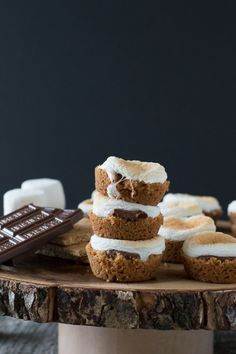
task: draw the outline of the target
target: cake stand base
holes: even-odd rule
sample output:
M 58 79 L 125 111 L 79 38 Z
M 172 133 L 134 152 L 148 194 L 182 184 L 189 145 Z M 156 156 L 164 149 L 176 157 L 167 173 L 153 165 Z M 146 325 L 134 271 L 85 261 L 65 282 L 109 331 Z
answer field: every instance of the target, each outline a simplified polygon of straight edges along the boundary
M 167 331 L 132 329 L 116 329 L 69 325 L 59 324 L 59 354 L 63 354 L 67 353 L 74 354 L 158 354 L 213 354 L 213 331 L 198 330 L 184 331 L 179 331 L 171 330 Z

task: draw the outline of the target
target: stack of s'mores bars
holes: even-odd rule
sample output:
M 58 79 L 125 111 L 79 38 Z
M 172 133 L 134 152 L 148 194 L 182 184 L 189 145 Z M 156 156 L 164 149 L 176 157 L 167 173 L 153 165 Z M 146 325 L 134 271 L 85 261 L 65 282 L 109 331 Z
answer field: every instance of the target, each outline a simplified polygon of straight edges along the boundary
M 164 222 L 158 234 L 164 238 L 166 247 L 163 256 L 163 262 L 182 263 L 182 249 L 184 241 L 189 238 L 203 232 L 212 232 L 216 231 L 216 227 L 215 222 L 222 216 L 222 209 L 217 199 L 213 197 L 203 196 L 197 196 L 186 194 L 179 194 L 181 193 L 173 194 L 169 193 L 164 197 L 163 202 L 160 203 L 160 207 L 164 218 Z
M 93 198 L 93 208 L 89 215 L 91 221 L 94 234 L 91 238 L 90 242 L 86 248 L 92 270 L 95 276 L 108 281 L 141 281 L 154 278 L 161 260 L 165 245 L 164 239 L 158 236 L 158 232 L 163 222 L 163 218 L 158 204 L 161 200 L 169 187 L 169 182 L 164 167 L 157 163 L 152 163 L 136 161 L 131 161 L 111 156 L 102 164 L 95 169 L 96 191 Z

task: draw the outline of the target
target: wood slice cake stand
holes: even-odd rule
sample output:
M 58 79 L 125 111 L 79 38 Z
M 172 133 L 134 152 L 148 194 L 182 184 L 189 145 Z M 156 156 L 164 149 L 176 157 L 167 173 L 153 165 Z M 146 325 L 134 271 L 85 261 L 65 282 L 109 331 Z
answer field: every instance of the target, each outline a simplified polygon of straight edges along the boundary
M 14 267 L 4 265 L 0 266 L 0 314 L 38 322 L 48 322 L 53 321 L 59 323 L 59 353 L 100 354 L 123 354 L 192 353 L 211 354 L 213 346 L 213 330 L 236 330 L 236 284 L 222 285 L 203 283 L 188 279 L 181 265 L 163 264 L 160 268 L 156 280 L 140 283 L 121 284 L 117 283 L 107 283 L 96 278 L 92 275 L 88 265 L 80 265 L 57 259 L 36 255 Z

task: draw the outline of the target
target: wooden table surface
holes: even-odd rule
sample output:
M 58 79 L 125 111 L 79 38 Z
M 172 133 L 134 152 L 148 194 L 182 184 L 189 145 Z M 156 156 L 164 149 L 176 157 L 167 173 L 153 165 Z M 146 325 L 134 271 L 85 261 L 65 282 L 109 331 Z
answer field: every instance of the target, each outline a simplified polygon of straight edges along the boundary
M 176 329 L 219 329 L 223 330 L 236 329 L 236 284 L 230 284 L 226 285 L 203 283 L 188 279 L 182 265 L 163 264 L 159 270 L 156 280 L 140 283 L 107 283 L 94 277 L 91 273 L 89 266 L 76 264 L 57 259 L 36 255 L 16 267 L 0 266 L 0 314 L 40 322 L 48 322 L 53 321 L 61 323 L 116 328 Z

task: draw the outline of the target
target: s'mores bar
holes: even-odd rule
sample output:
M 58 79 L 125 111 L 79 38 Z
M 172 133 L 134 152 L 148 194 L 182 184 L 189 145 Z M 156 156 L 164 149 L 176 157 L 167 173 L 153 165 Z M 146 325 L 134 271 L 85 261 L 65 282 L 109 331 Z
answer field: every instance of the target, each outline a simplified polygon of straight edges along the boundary
M 95 194 L 92 212 L 88 213 L 93 226 L 94 233 L 99 236 L 103 237 L 137 241 L 142 240 L 149 239 L 157 235 L 161 225 L 162 225 L 163 219 L 159 206 L 151 206 L 127 202 L 123 200 L 119 199 L 110 198 L 99 193 Z
M 198 196 L 186 194 L 177 193 L 175 194 L 169 193 L 164 197 L 163 201 L 166 202 L 171 202 L 178 201 L 182 203 L 185 202 L 190 202 L 197 203 L 200 207 L 205 215 L 217 220 L 222 216 L 223 212 L 218 200 L 214 197 L 210 196 Z
M 231 229 L 234 236 L 236 236 L 236 200 L 232 201 L 228 206 L 228 209 L 227 210 L 229 218 L 231 222 Z
M 130 202 L 156 206 L 161 200 L 169 187 L 169 181 L 167 181 L 167 175 L 164 167 L 157 163 L 125 160 L 117 157 L 111 156 L 101 165 L 95 169 L 96 190 L 102 194 L 111 198 L 120 199 Z
M 82 210 L 84 214 L 85 217 L 87 217 L 89 212 L 92 210 L 93 206 L 93 200 L 91 199 L 87 199 L 83 200 L 83 201 L 79 203 L 78 208 Z
M 197 200 L 205 215 L 210 217 L 215 221 L 220 219 L 223 214 L 223 212 L 222 208 L 219 203 L 219 202 L 215 197 L 209 196 L 199 196 L 198 195 Z
M 161 210 L 161 212 L 164 218 L 173 217 L 188 217 L 202 214 L 202 209 L 199 205 L 198 203 L 189 201 L 182 202 L 178 201 L 164 201 L 158 204 Z
M 183 261 L 186 272 L 193 279 L 205 282 L 220 283 L 236 283 L 236 239 L 229 235 L 219 232 L 204 232 L 187 239 L 184 243 L 183 248 Z
M 104 163 L 95 169 L 96 189 L 97 191 L 94 197 L 93 208 L 89 215 L 92 225 L 94 234 L 86 248 L 87 253 L 92 271 L 95 276 L 108 281 L 127 282 L 142 281 L 151 279 L 156 276 L 157 268 L 161 261 L 162 255 L 165 248 L 165 240 L 158 236 L 158 232 L 163 222 L 163 218 L 158 203 L 161 199 L 168 188 L 169 184 L 164 167 L 156 163 L 152 163 L 136 161 L 128 161 L 112 156 L 107 159 Z
M 84 200 L 78 204 L 78 208 L 82 210 L 84 214 L 85 217 L 88 217 L 89 212 L 92 211 L 93 207 L 93 202 L 97 192 L 95 189 L 92 193 L 90 198 Z
M 164 223 L 161 227 L 159 231 L 159 235 L 165 239 L 165 250 L 163 254 L 163 262 L 182 263 L 182 248 L 184 241 L 188 238 L 201 232 L 208 231 L 215 231 L 216 227 L 213 219 L 204 215 L 197 215 L 192 217 L 184 218 L 171 217 L 164 219 Z
M 152 239 L 140 241 L 131 241 L 106 238 L 93 235 L 91 238 L 90 242 L 86 247 L 86 249 L 90 264 L 93 274 L 97 277 L 107 281 L 126 282 L 144 281 L 155 278 L 159 264 L 160 264 L 165 245 L 165 240 L 158 236 L 153 237 Z

